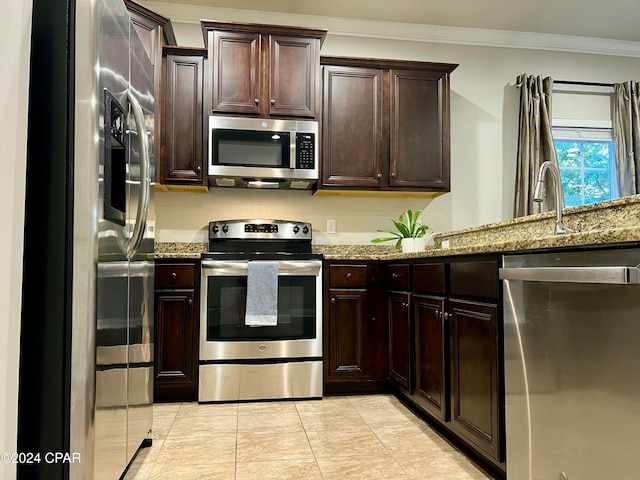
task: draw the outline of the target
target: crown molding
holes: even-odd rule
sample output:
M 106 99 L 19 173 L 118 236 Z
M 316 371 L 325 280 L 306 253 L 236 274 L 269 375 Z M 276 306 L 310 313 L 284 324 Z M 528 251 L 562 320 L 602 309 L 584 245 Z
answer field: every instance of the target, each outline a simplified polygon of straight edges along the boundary
M 233 9 L 148 1 L 145 6 L 170 18 L 173 23 L 199 24 L 201 19 L 221 21 L 276 24 L 327 29 L 329 36 L 348 36 L 421 42 L 541 50 L 632 57 L 640 57 L 640 42 L 577 36 L 458 27 L 356 19 L 352 18 L 308 15 Z

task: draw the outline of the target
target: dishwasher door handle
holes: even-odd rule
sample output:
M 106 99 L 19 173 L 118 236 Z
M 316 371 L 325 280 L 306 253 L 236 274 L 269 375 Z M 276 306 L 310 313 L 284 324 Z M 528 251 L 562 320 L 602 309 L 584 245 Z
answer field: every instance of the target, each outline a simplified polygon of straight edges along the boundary
M 529 267 L 501 268 L 499 271 L 499 278 L 505 280 L 535 281 L 557 283 L 582 283 L 605 284 L 640 284 L 640 266 L 633 267 L 619 266 L 605 266 L 603 267 Z

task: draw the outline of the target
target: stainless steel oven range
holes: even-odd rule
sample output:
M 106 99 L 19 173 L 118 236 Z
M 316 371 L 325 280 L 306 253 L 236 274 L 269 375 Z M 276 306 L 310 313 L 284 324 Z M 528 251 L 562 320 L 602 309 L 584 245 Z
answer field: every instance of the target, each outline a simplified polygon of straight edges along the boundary
M 214 221 L 209 224 L 209 252 L 201 254 L 201 309 L 198 402 L 220 402 L 254 400 L 322 398 L 322 256 L 311 252 L 312 229 L 310 223 L 278 220 L 251 219 L 241 220 Z

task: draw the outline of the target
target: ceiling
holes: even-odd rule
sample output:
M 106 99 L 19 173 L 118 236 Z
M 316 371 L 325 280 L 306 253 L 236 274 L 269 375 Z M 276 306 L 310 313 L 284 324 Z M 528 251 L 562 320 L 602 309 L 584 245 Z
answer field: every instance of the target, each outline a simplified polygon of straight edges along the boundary
M 152 0 L 156 3 L 195 5 L 235 9 L 353 18 L 434 25 L 578 36 L 640 42 L 640 0 L 634 0 L 472 0 L 236 0 Z

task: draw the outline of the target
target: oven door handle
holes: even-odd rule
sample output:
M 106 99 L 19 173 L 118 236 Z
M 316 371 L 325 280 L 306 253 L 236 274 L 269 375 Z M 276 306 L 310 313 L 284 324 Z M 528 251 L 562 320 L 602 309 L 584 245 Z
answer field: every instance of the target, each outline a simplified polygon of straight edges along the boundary
M 215 260 L 211 261 L 203 260 L 201 266 L 204 275 L 205 270 L 215 271 L 215 275 L 223 275 L 228 276 L 241 275 L 246 276 L 248 273 L 248 261 L 219 261 Z M 317 260 L 302 261 L 277 261 L 278 265 L 278 275 L 302 275 L 306 274 L 317 275 L 321 267 L 321 261 Z

